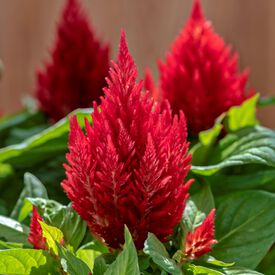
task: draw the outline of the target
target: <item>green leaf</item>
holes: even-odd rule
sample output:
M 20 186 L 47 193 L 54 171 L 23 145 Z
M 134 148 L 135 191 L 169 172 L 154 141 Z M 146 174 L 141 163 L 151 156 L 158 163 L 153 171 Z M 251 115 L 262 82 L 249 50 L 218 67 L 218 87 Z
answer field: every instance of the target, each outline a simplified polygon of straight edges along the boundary
M 143 250 L 145 254 L 149 255 L 156 264 L 167 272 L 173 275 L 178 275 L 183 274 L 180 268 L 173 259 L 171 259 L 163 244 L 159 241 L 155 235 L 149 232 L 147 240 L 145 241 L 144 248 Z
M 263 274 L 253 270 L 245 269 L 247 268 L 237 267 L 227 267 L 222 269 L 223 273 L 223 274 L 228 275 L 265 275 Z
M 223 273 L 213 269 L 202 266 L 197 266 L 193 264 L 187 264 L 187 265 L 183 267 L 188 271 L 193 273 L 194 275 L 198 274 L 203 275 L 223 275 Z
M 217 201 L 218 206 L 217 210 L 215 232 L 215 237 L 218 241 L 213 250 L 213 256 L 226 262 L 234 262 L 238 265 L 248 268 L 254 269 L 259 263 L 265 255 L 275 240 L 275 195 L 267 192 L 259 191 L 246 191 L 234 193 L 221 197 Z
M 43 159 L 47 159 L 50 157 L 66 152 L 67 148 L 67 136 L 69 129 L 69 116 L 76 114 L 80 125 L 83 126 L 85 117 L 91 122 L 91 117 L 92 109 L 78 109 L 67 116 L 52 126 L 43 131 L 42 132 L 31 137 L 19 144 L 13 145 L 0 149 L 0 162 L 7 162 L 12 164 L 21 165 L 28 165 L 43 161 Z
M 48 200 L 40 198 L 27 198 L 19 214 L 19 220 L 24 220 L 27 215 L 32 211 L 32 205 L 36 206 L 39 212 L 43 214 L 43 218 L 46 223 L 50 225 L 58 228 L 62 231 L 64 235 L 64 239 L 66 243 L 71 245 L 76 251 L 85 236 L 87 227 L 86 223 L 82 220 L 78 214 L 73 210 L 71 206 L 66 206 L 62 205 L 57 202 L 52 200 Z
M 0 274 L 21 275 L 27 275 L 31 274 L 35 275 L 48 274 L 57 274 L 57 267 L 53 260 L 50 256 L 47 251 L 42 250 L 24 249 L 11 249 L 9 250 L 4 250 L 0 251 Z
M 93 239 L 93 240 L 89 242 L 84 244 L 84 245 L 79 248 L 79 250 L 83 249 L 90 250 L 94 250 L 98 252 L 104 253 L 108 253 L 109 251 L 109 250 L 103 243 L 96 239 Z M 90 235 L 90 232 L 89 233 Z
M 94 262 L 95 258 L 102 254 L 99 252 L 94 250 L 88 249 L 81 249 L 77 251 L 76 256 L 80 259 L 85 263 L 86 263 L 90 270 L 93 270 Z
M 92 272 L 91 271 L 85 262 L 78 258 L 72 253 L 69 250 L 62 246 L 58 243 L 56 243 L 56 245 L 58 248 L 58 254 L 60 258 L 60 262 L 63 269 L 66 272 L 70 275 L 88 275 Z
M 109 267 L 110 265 L 106 260 L 106 259 L 105 255 L 102 255 L 100 256 L 95 259 L 93 271 L 93 275 L 100 275 L 105 274 L 105 273 Z
M 105 275 L 127 275 L 129 274 L 134 275 L 138 275 L 140 274 L 136 249 L 130 233 L 127 227 L 125 227 L 125 231 L 124 235 L 125 239 L 125 243 L 122 252 L 118 255 L 116 259 L 109 267 L 104 274 Z
M 250 164 L 265 165 L 263 166 L 275 168 L 275 132 L 269 129 L 259 126 L 243 129 L 233 134 L 227 135 L 224 139 L 220 141 L 219 145 L 215 147 L 215 152 L 213 152 L 211 162 L 213 164 L 206 166 L 192 166 L 191 171 L 196 174 L 205 175 L 211 175 L 226 167 L 240 166 Z
M 11 218 L 16 219 L 18 219 L 19 212 L 24 203 L 24 199 L 27 197 L 38 197 L 48 199 L 48 195 L 45 186 L 39 181 L 40 180 L 30 173 L 25 173 L 24 176 L 24 184 L 25 186 L 21 193 L 19 198 L 11 214 Z
M 64 236 L 63 235 L 62 230 L 61 232 L 58 228 L 51 226 L 48 225 L 42 221 L 39 221 L 40 225 L 41 225 L 43 237 L 45 237 L 47 244 L 48 248 L 54 255 L 58 255 L 58 248 L 56 244 L 56 243 L 60 243 Z
M 229 111 L 227 112 L 227 116 L 225 126 L 226 124 L 226 128 L 229 132 L 233 132 L 245 127 L 253 126 L 258 125 L 258 122 L 256 116 L 256 112 L 257 108 L 256 108 L 259 97 L 259 94 L 256 94 L 256 95 L 246 100 L 243 104 L 239 106 L 235 106 L 231 107 Z
M 27 245 L 29 244 L 27 240 L 28 235 L 29 231 L 28 227 L 10 218 L 4 217 L 5 216 L 0 216 L 0 238 L 3 239 L 8 242 L 14 242 L 21 243 Z

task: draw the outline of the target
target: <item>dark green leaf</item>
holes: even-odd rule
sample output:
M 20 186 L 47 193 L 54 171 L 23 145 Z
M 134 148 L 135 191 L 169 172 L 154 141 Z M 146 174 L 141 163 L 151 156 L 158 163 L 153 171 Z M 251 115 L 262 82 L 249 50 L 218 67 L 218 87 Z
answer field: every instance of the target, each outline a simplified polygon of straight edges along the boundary
M 25 226 L 14 220 L 3 216 L 0 216 L 0 239 L 4 240 L 8 242 L 15 242 L 24 244 L 28 245 L 28 241 L 27 240 L 29 229 Z
M 261 191 L 246 191 L 244 192 L 233 193 L 222 197 L 217 200 L 218 205 L 217 210 L 215 232 L 218 243 L 214 248 L 213 253 L 214 257 L 226 262 L 235 262 L 237 265 L 253 269 L 256 267 L 265 255 L 275 240 L 275 195 L 273 194 Z
M 247 268 L 237 267 L 225 267 L 227 268 L 223 268 L 222 271 L 225 275 L 263 275 L 263 274 L 253 270 L 245 269 Z
M 155 235 L 149 232 L 147 240 L 145 241 L 144 248 L 143 250 L 145 254 L 149 255 L 156 264 L 167 272 L 173 275 L 178 275 L 183 274 L 180 268 L 173 259 L 171 259 L 163 244 L 159 241 Z
M 260 126 L 256 126 L 256 127 L 244 129 L 239 131 L 234 134 L 227 135 L 218 145 L 213 153 L 211 162 L 213 162 L 213 164 L 206 166 L 192 166 L 191 170 L 194 173 L 204 175 L 211 175 L 226 167 L 230 167 L 251 164 L 256 164 L 274 168 L 275 166 L 275 132 L 269 129 Z

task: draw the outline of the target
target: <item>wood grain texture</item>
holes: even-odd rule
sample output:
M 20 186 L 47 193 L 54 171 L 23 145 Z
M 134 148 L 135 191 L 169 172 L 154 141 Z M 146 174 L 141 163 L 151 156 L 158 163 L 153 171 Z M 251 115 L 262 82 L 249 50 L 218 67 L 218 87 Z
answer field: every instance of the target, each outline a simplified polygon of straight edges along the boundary
M 35 80 L 35 71 L 48 56 L 48 51 L 53 43 L 55 35 L 55 28 L 64 0 L 0 0 L 0 55 L 5 67 L 3 76 L 0 82 L 0 111 L 10 112 L 20 109 L 22 97 L 33 93 Z M 156 59 L 162 58 L 187 18 L 192 4 L 192 0 L 82 0 L 83 3 L 99 36 L 111 43 L 113 57 L 117 53 L 120 29 L 124 27 L 128 39 L 130 50 L 134 57 L 139 68 L 140 77 L 146 65 L 152 67 L 156 77 L 157 71 Z M 250 67 L 251 72 L 250 83 L 258 91 L 265 95 L 275 94 L 275 27 L 275 1 L 271 0 L 260 1 L 256 0 L 202 0 L 206 16 L 212 21 L 215 28 L 240 54 L 241 68 Z M 271 107 L 260 113 L 260 117 L 266 125 L 275 127 L 275 120 L 273 119 L 275 108 Z

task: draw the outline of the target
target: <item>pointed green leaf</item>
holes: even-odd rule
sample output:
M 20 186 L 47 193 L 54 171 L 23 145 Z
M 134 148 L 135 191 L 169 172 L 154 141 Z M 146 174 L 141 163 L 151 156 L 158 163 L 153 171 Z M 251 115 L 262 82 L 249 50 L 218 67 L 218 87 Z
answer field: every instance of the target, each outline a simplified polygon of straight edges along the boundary
M 124 235 L 125 239 L 125 243 L 122 252 L 117 256 L 116 260 L 112 263 L 104 274 L 105 275 L 127 275 L 129 274 L 134 275 L 138 275 L 140 274 L 136 249 L 130 233 L 127 227 L 125 227 L 125 233 Z
M 101 253 L 97 251 L 89 249 L 79 249 L 76 254 L 77 258 L 81 259 L 84 263 L 86 263 L 90 270 L 93 270 L 94 262 L 96 257 L 97 257 L 102 254 Z

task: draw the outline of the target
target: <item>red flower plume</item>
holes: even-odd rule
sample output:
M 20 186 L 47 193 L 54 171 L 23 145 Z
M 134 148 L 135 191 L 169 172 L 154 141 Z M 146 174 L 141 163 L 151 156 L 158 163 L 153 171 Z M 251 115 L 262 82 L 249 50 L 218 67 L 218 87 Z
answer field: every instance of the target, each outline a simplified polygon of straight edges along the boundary
M 187 23 L 172 46 L 171 50 L 167 55 L 165 64 L 160 63 L 160 84 L 163 98 L 168 99 L 171 105 L 173 112 L 177 113 L 182 109 L 186 116 L 189 131 L 194 134 L 212 127 L 216 118 L 222 113 L 226 111 L 232 106 L 239 105 L 247 98 L 247 94 L 252 94 L 252 91 L 247 93 L 246 86 L 248 75 L 247 70 L 239 75 L 238 68 L 238 56 L 236 53 L 232 54 L 230 46 L 226 45 L 224 41 L 219 35 L 215 33 L 210 22 L 206 20 L 201 11 L 200 0 L 194 2 L 192 14 Z
M 110 74 L 107 80 L 108 88 L 103 89 L 107 98 L 102 98 L 102 103 L 99 111 L 96 103 L 94 102 L 93 127 L 86 120 L 86 136 L 82 131 L 74 116 L 71 120 L 71 128 L 69 140 L 69 147 L 70 153 L 66 155 L 69 165 L 65 165 L 67 178 L 63 181 L 62 186 L 73 203 L 73 207 L 88 224 L 92 233 L 103 240 L 107 245 L 113 248 L 119 248 L 124 242 L 123 236 L 124 224 L 128 226 L 137 247 L 141 249 L 149 231 L 164 241 L 173 232 L 173 228 L 180 221 L 188 194 L 188 189 L 191 182 L 184 183 L 184 179 L 190 167 L 191 156 L 187 155 L 188 145 L 186 141 L 186 125 L 183 113 L 173 118 L 168 103 L 162 106 L 155 104 L 148 93 L 142 93 L 143 83 L 136 83 L 137 73 L 136 67 L 128 49 L 124 33 L 122 33 L 119 52 L 117 61 L 110 70 Z
M 47 245 L 46 240 L 43 236 L 42 230 L 41 226 L 39 222 L 43 220 L 41 216 L 39 214 L 36 208 L 36 207 L 33 206 L 32 218 L 31 221 L 30 228 L 30 232 L 28 237 L 28 241 L 32 244 L 35 249 L 40 249 L 47 250 Z
M 214 225 L 215 209 L 213 209 L 205 219 L 201 225 L 195 229 L 193 233 L 192 232 L 188 232 L 186 240 L 185 253 L 189 259 L 194 259 L 199 257 L 211 251 L 211 247 L 218 242 L 214 239 Z
M 48 116 L 52 121 L 56 121 L 63 117 L 76 108 L 85 107 L 91 107 L 93 100 L 98 100 L 103 93 L 102 89 L 105 84 L 105 77 L 107 76 L 109 64 L 109 48 L 97 41 L 95 36 L 84 13 L 83 13 L 77 0 L 67 0 L 67 4 L 64 9 L 62 18 L 58 28 L 57 42 L 52 52 L 51 61 L 47 63 L 44 70 L 38 72 L 37 77 L 36 93 L 40 107 Z

